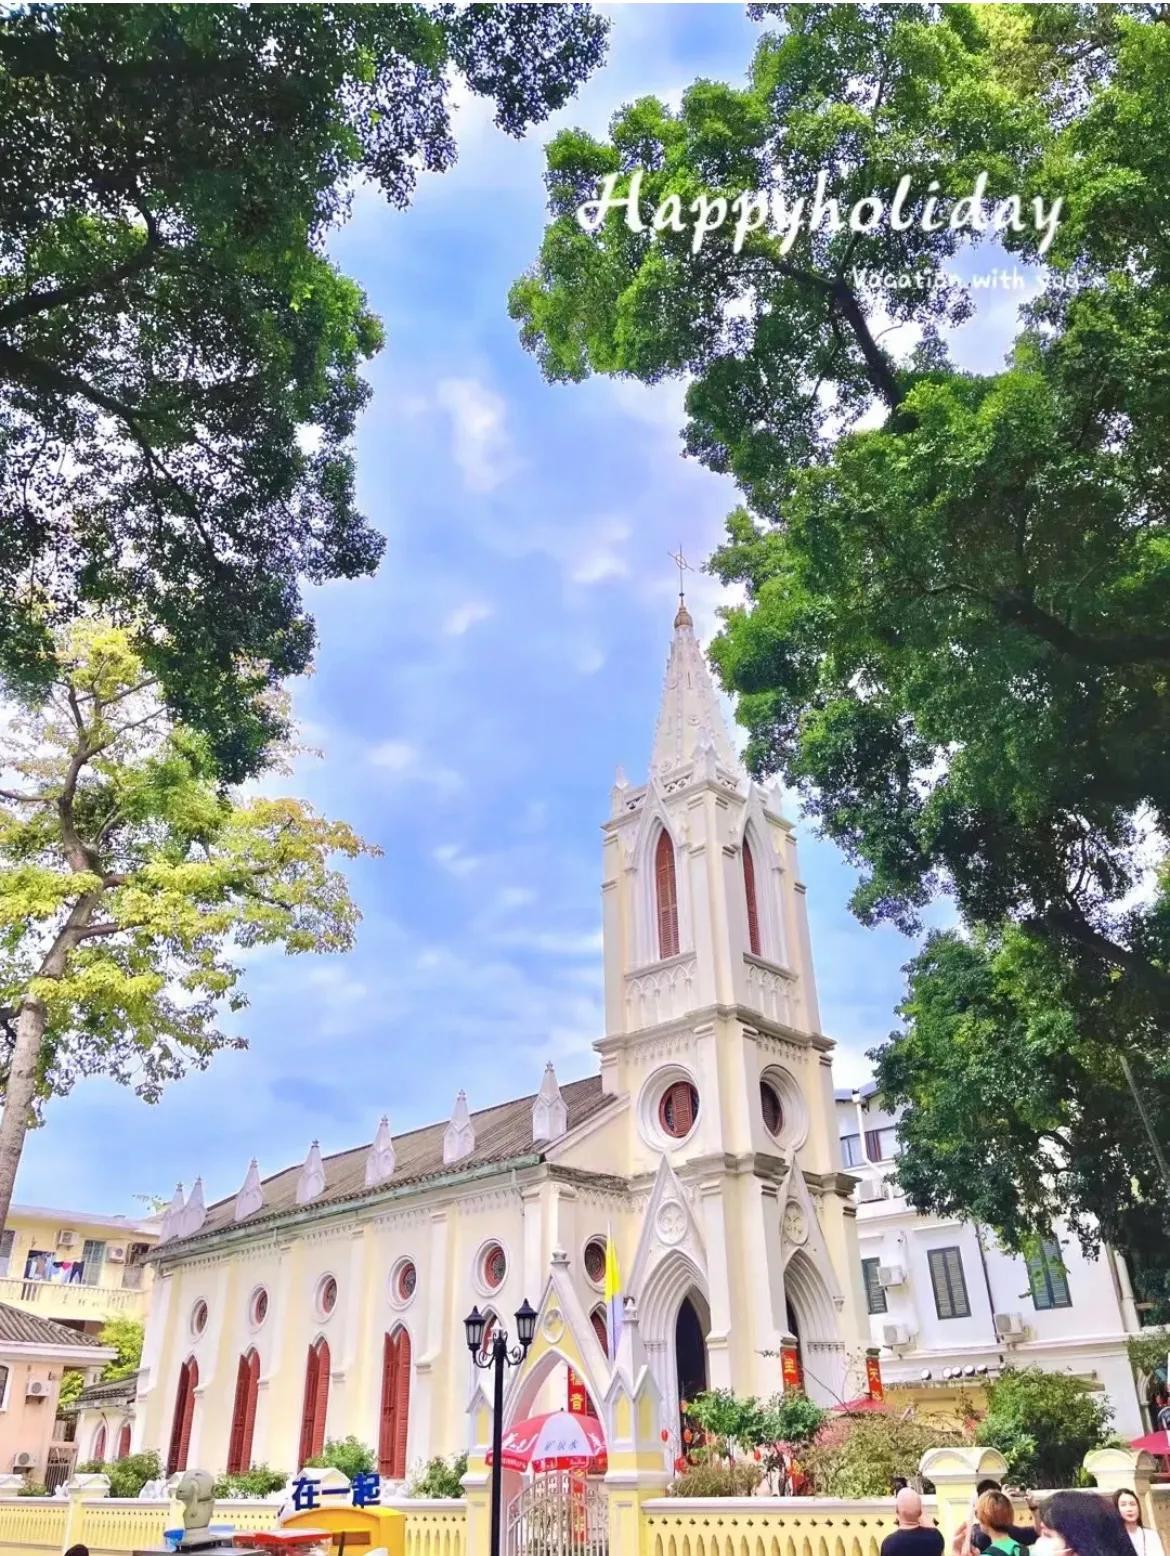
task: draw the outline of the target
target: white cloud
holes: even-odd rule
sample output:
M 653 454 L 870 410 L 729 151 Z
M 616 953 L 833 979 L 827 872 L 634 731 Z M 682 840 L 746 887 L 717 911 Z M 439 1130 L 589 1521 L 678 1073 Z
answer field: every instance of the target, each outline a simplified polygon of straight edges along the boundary
M 443 631 L 447 636 L 463 636 L 475 625 L 491 618 L 494 614 L 494 607 L 487 602 L 472 600 L 463 603 L 449 612 L 443 623 Z
M 628 563 L 612 551 L 601 549 L 582 558 L 572 570 L 570 576 L 573 583 L 585 585 L 591 585 L 615 578 L 628 577 L 629 569 Z
M 536 898 L 536 892 L 530 888 L 512 886 L 502 888 L 496 898 L 496 906 L 502 910 L 510 910 L 531 904 Z
M 474 872 L 482 862 L 479 857 L 465 853 L 459 844 L 447 843 L 436 846 L 432 851 L 432 858 L 452 875 L 461 878 Z
M 506 405 L 501 397 L 474 378 L 447 378 L 438 383 L 436 394 L 439 405 L 448 412 L 452 423 L 453 455 L 469 490 L 481 493 L 492 492 L 520 468 L 505 423 Z
M 573 654 L 573 664 L 578 673 L 586 676 L 595 674 L 603 668 L 606 662 L 606 654 L 600 647 L 594 644 L 587 644 L 579 647 Z
M 560 932 L 528 928 L 511 931 L 499 932 L 491 937 L 494 943 L 502 947 L 566 956 L 599 956 L 603 947 L 602 929 L 583 932 Z
M 369 759 L 373 764 L 396 773 L 405 773 L 417 768 L 420 761 L 420 753 L 417 747 L 408 742 L 399 740 L 387 740 L 378 744 L 371 750 Z

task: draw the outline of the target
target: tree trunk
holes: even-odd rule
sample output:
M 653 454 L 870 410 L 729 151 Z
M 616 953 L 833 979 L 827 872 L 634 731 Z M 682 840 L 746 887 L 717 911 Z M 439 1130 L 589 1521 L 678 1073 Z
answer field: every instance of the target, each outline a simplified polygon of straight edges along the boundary
M 31 996 L 22 1001 L 16 1021 L 16 1033 L 0 1124 L 0 1229 L 7 1225 L 15 1180 L 28 1127 L 37 1084 L 37 1070 L 46 1022 L 46 1010 L 43 1002 Z

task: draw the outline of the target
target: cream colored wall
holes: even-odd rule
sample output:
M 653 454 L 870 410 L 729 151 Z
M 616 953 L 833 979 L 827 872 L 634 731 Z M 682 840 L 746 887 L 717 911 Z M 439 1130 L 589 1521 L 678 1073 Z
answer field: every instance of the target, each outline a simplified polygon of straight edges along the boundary
M 31 1473 L 34 1480 L 42 1480 L 53 1433 L 57 1396 L 61 1374 L 61 1364 L 15 1356 L 0 1349 L 0 1364 L 9 1368 L 8 1388 L 0 1412 L 0 1473 L 11 1473 L 16 1453 L 29 1452 L 34 1455 L 35 1467 Z M 28 1383 L 37 1379 L 49 1384 L 50 1392 L 42 1399 L 30 1400 L 26 1398 Z
M 141 1290 L 126 1289 L 122 1283 L 128 1264 L 111 1262 L 108 1249 L 113 1246 L 128 1248 L 131 1243 L 154 1244 L 158 1234 L 130 1228 L 117 1221 L 80 1221 L 71 1218 L 68 1210 L 33 1213 L 13 1206 L 6 1225 L 15 1233 L 6 1276 L 0 1276 L 0 1300 L 52 1319 L 83 1320 L 97 1325 L 110 1316 L 146 1317 L 151 1276 L 149 1264 L 141 1269 Z M 63 1258 L 81 1258 L 86 1240 L 105 1242 L 106 1254 L 97 1284 L 69 1285 L 47 1282 L 25 1282 L 23 1278 L 28 1255 L 35 1250 L 59 1254 Z M 71 1229 L 77 1236 L 72 1248 L 58 1250 L 57 1237 L 62 1229 Z

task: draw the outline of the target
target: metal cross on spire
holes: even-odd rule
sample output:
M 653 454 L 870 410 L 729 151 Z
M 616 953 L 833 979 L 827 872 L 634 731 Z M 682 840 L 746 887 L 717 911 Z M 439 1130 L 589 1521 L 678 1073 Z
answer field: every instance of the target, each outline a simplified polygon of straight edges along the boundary
M 692 565 L 686 560 L 681 543 L 677 553 L 667 553 L 679 570 L 679 594 L 680 604 L 685 604 L 684 575 L 685 570 L 693 570 Z

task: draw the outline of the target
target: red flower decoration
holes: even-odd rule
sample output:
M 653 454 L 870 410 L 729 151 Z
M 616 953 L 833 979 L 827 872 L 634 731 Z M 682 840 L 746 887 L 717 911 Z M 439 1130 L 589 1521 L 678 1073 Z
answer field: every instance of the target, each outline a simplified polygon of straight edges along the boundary
M 663 1443 L 668 1443 L 670 1434 L 667 1429 L 663 1428 L 660 1433 L 660 1438 Z
M 759 1448 L 758 1447 L 754 1450 L 753 1455 L 754 1459 L 758 1462 L 760 1461 L 762 1456 Z
M 688 1444 L 688 1445 L 693 1441 L 694 1435 L 691 1429 L 688 1428 L 684 1430 L 683 1437 L 684 1442 Z
M 674 1467 L 676 1471 L 681 1472 L 685 1470 L 687 1466 L 687 1462 L 684 1456 L 679 1456 L 675 1461 Z

